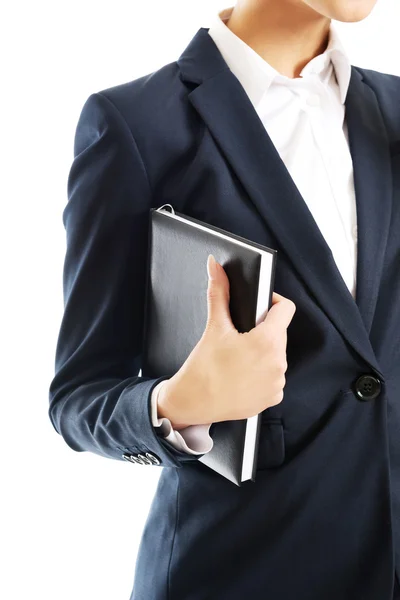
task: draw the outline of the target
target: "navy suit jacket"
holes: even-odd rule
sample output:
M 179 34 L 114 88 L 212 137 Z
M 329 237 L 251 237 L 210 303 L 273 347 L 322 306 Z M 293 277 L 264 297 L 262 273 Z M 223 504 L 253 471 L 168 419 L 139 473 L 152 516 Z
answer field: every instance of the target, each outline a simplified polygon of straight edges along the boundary
M 357 294 L 355 301 L 338 270 L 331 251 L 239 81 L 229 69 L 206 29 L 200 28 L 179 59 L 146 76 L 91 94 L 83 105 L 76 131 L 73 160 L 68 181 L 68 200 L 63 213 L 67 242 L 63 279 L 65 306 L 56 351 L 55 374 L 50 386 L 50 420 L 72 450 L 92 452 L 117 461 L 148 453 L 162 470 L 140 545 L 131 600 L 392 600 L 395 569 L 400 570 L 400 77 L 353 66 L 345 110 L 354 169 L 358 222 Z M 141 362 L 149 209 L 169 202 L 178 211 L 278 250 L 275 291 L 293 300 L 298 308 L 288 329 L 286 386 L 282 403 L 264 411 L 256 480 L 239 488 L 198 461 L 198 457 L 174 449 L 150 423 L 150 394 L 159 380 L 140 374 Z M 126 462 L 127 470 L 152 468 Z M 363 398 L 357 380 L 363 375 Z

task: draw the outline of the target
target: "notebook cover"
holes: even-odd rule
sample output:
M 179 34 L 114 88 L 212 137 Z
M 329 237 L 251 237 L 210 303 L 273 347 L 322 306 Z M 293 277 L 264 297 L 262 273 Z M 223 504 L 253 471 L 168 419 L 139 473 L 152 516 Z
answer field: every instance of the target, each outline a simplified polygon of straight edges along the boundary
M 142 376 L 154 378 L 164 376 L 170 377 L 178 371 L 202 336 L 207 320 L 207 257 L 211 253 L 224 268 L 230 281 L 230 311 L 233 323 L 240 333 L 254 328 L 257 304 L 259 272 L 261 261 L 260 253 L 233 243 L 232 237 L 273 254 L 271 289 L 268 306 L 272 305 L 272 295 L 276 258 L 276 251 L 226 231 L 178 213 L 186 222 L 172 218 L 164 212 L 150 209 L 149 244 L 142 369 Z M 200 456 L 198 460 L 233 482 L 240 486 L 245 434 L 247 419 L 214 423 L 209 431 L 214 443 L 211 451 Z M 200 230 L 190 225 L 190 221 L 204 225 L 208 230 Z M 231 239 L 223 239 L 213 234 L 213 230 L 226 234 Z M 257 451 L 260 426 L 259 416 L 257 436 Z M 255 480 L 256 461 L 255 459 L 252 480 Z

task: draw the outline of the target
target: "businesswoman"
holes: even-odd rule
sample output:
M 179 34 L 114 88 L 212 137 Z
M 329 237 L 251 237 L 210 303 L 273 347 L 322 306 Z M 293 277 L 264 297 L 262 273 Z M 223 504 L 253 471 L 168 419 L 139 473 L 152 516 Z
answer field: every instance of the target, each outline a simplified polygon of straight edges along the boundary
M 64 278 L 65 309 L 57 343 L 54 379 L 51 383 L 49 416 L 53 425 L 73 450 L 91 452 L 126 463 L 127 475 L 135 477 L 135 469 L 154 467 L 162 469 L 139 549 L 131 600 L 386 600 L 399 599 L 400 547 L 400 311 L 400 77 L 351 65 L 332 21 L 358 22 L 370 15 L 376 0 L 242 0 L 218 13 L 209 28 L 200 28 L 178 59 L 150 74 L 91 94 L 85 101 L 77 125 L 63 221 L 67 232 Z M 229 314 L 229 282 L 222 264 L 208 258 L 207 321 L 203 336 L 179 371 L 156 379 L 141 373 L 149 210 L 169 202 L 178 211 L 278 250 L 273 304 L 265 320 L 245 335 L 235 330 Z M 260 414 L 262 419 L 256 481 L 236 486 L 198 460 L 213 448 L 213 423 Z

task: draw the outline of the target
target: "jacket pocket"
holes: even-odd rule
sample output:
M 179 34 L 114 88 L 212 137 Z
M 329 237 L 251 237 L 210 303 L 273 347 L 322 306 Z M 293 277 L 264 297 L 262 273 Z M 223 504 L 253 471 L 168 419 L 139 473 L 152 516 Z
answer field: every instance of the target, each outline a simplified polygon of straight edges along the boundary
M 257 466 L 257 470 L 261 470 L 279 466 L 285 461 L 285 448 L 284 431 L 282 419 L 278 418 L 272 418 L 261 421 L 260 430 L 259 445 Z

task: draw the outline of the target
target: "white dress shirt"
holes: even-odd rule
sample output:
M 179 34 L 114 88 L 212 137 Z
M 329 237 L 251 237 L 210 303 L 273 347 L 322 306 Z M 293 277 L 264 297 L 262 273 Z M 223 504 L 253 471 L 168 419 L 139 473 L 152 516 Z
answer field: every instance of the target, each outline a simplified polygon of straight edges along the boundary
M 230 69 L 241 83 L 322 233 L 331 249 L 338 268 L 346 284 L 355 298 L 357 251 L 357 220 L 352 159 L 349 148 L 344 104 L 351 76 L 351 65 L 341 44 L 337 32 L 331 23 L 329 43 L 324 53 L 313 58 L 303 69 L 299 77 L 293 79 L 279 73 L 225 25 L 232 11 L 233 7 L 219 11 L 209 29 L 209 33 Z M 212 449 L 213 441 L 209 434 L 210 424 L 190 426 L 177 432 L 173 429 L 168 418 L 157 418 L 157 392 L 164 382 L 160 382 L 153 391 L 151 402 L 153 426 L 161 427 L 162 435 L 176 448 L 192 454 L 202 454 Z

